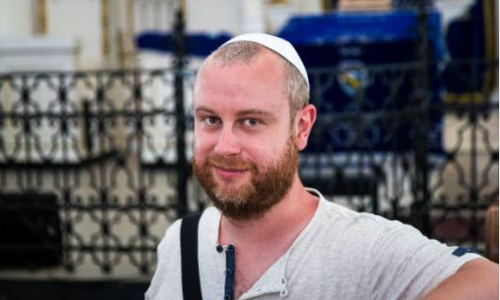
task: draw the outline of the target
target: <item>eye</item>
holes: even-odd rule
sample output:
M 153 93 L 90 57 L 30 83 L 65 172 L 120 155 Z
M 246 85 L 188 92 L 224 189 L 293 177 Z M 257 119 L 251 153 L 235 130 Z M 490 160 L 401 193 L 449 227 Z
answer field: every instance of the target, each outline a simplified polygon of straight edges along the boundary
M 204 118 L 203 117 L 203 122 L 207 125 L 212 126 L 217 125 L 220 121 L 220 119 L 216 117 L 212 116 L 208 116 Z
M 245 119 L 244 118 L 243 123 L 245 126 L 254 127 L 262 123 L 259 119 L 251 118 L 247 118 L 249 119 Z

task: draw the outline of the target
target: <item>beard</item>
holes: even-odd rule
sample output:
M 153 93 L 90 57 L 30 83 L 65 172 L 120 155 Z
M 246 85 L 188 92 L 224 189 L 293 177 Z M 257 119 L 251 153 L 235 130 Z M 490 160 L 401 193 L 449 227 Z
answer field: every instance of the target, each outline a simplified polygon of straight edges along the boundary
M 286 148 L 276 162 L 265 168 L 259 168 L 255 163 L 234 157 L 223 157 L 215 155 L 210 156 L 201 162 L 197 162 L 195 158 L 192 159 L 193 173 L 215 206 L 227 217 L 234 220 L 254 220 L 259 218 L 272 207 L 283 199 L 290 189 L 297 169 L 298 159 L 298 151 L 295 146 L 292 137 L 288 143 Z M 249 182 L 241 184 L 235 188 L 234 183 L 221 182 L 217 182 L 211 170 L 215 167 L 230 170 L 246 171 L 250 172 L 251 178 Z

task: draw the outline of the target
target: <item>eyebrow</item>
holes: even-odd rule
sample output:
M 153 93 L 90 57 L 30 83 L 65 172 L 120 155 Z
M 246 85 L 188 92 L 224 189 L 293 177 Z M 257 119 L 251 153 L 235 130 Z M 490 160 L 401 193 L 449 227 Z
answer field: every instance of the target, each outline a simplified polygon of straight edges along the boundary
M 275 115 L 270 112 L 262 110 L 256 109 L 250 109 L 246 110 L 240 111 L 236 114 L 241 117 L 251 115 L 256 115 L 275 119 Z
M 201 106 L 195 109 L 195 113 L 203 113 L 203 112 L 211 114 L 216 114 L 215 112 L 207 107 L 203 106 Z
M 246 110 L 238 111 L 237 114 L 240 117 L 251 115 L 257 115 L 264 116 L 270 118 L 275 119 L 275 116 L 271 112 L 258 109 L 248 109 Z M 201 106 L 195 109 L 195 113 L 203 113 L 203 112 L 211 114 L 217 115 L 214 111 L 209 108 L 205 106 Z

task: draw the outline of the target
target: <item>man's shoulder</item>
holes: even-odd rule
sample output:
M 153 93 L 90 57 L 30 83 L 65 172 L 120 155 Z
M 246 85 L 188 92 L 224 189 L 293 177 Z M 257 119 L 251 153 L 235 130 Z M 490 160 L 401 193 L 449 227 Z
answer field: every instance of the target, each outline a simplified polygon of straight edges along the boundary
M 320 199 L 320 204 L 318 210 L 321 219 L 330 221 L 338 224 L 343 222 L 352 223 L 359 225 L 380 227 L 400 225 L 396 223 L 381 216 L 366 212 L 359 212 L 330 200 L 326 199 L 319 191 L 309 188 L 305 189 L 314 194 Z
M 320 212 L 322 221 L 328 223 L 332 226 L 338 229 L 342 228 L 344 230 L 348 232 L 357 231 L 373 234 L 385 232 L 389 230 L 409 230 L 411 231 L 416 230 L 412 227 L 404 224 L 396 220 L 390 220 L 382 216 L 367 212 L 359 212 L 333 202 L 326 200 L 323 198 Z
M 158 247 L 158 250 L 160 253 L 167 250 L 166 248 L 171 250 L 173 246 L 180 247 L 180 231 L 182 222 L 184 218 L 181 218 L 176 220 L 171 224 L 167 228 L 165 234 L 162 239 Z M 213 207 L 207 207 L 202 213 L 200 218 L 201 226 L 206 224 L 215 222 L 217 220 L 220 213 Z M 193 213 L 186 216 L 196 214 Z

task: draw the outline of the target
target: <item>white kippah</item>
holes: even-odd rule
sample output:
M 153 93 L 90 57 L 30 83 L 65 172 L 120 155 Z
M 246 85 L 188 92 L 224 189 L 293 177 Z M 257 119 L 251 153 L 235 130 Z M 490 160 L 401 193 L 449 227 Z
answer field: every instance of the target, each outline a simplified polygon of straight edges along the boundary
M 283 57 L 296 67 L 301 74 L 304 78 L 309 88 L 309 83 L 307 73 L 304 65 L 298 54 L 293 46 L 287 41 L 281 38 L 274 36 L 262 33 L 252 33 L 250 34 L 245 34 L 237 36 L 226 42 L 224 45 L 240 41 L 249 41 L 257 43 L 266 47 L 277 53 Z

